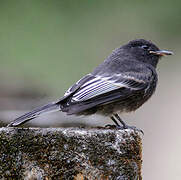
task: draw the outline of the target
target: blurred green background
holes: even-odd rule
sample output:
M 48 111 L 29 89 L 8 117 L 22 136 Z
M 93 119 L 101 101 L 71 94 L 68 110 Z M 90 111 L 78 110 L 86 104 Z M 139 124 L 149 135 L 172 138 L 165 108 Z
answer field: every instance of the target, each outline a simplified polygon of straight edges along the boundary
M 166 0 L 137 0 L 133 1 L 113 0 L 81 0 L 77 1 L 73 0 L 18 0 L 14 1 L 6 0 L 0 0 L 0 111 L 0 118 L 9 121 L 15 117 L 17 113 L 11 114 L 9 113 L 18 110 L 29 110 L 43 102 L 47 103 L 47 99 L 54 100 L 62 96 L 65 90 L 72 84 L 91 71 L 109 55 L 113 49 L 134 39 L 139 38 L 143 38 L 151 40 L 161 48 L 173 51 L 175 55 L 164 58 L 158 65 L 159 83 L 157 90 L 153 98 L 135 113 L 125 117 L 130 125 L 135 125 L 144 130 L 145 134 L 143 138 L 143 179 L 150 180 L 165 179 L 181 179 L 181 167 L 179 163 L 181 150 L 180 131 L 181 122 L 179 117 L 181 105 L 181 99 L 180 95 L 181 85 L 181 63 L 180 59 L 181 53 L 181 1 L 177 0 L 172 1 Z M 101 122 L 105 125 L 104 121 L 108 123 L 110 120 L 104 118 Z M 53 122 L 49 122 L 49 126 L 53 126 Z M 100 122 L 97 118 L 96 124 Z

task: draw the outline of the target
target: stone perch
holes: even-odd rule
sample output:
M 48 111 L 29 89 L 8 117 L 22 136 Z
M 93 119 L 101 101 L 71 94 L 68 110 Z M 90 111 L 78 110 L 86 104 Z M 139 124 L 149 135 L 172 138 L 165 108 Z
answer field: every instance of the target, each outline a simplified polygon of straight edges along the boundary
M 53 179 L 72 180 L 72 179 L 79 180 L 141 180 L 141 169 L 142 159 L 141 140 L 140 133 L 137 131 L 129 129 L 123 130 L 108 129 L 102 128 L 89 129 L 77 128 L 28 128 L 0 128 L 0 179 L 6 179 L 45 180 Z

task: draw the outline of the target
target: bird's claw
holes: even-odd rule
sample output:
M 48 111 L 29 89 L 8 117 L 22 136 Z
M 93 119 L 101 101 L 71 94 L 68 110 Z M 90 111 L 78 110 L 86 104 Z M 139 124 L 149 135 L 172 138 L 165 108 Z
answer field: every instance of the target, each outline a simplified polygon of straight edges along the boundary
M 143 130 L 136 128 L 138 127 L 126 125 L 124 126 L 123 126 L 120 128 L 127 129 L 131 129 L 139 132 L 143 134 L 144 136 L 144 134 Z
M 131 129 L 137 131 L 143 134 L 144 136 L 144 134 L 143 130 L 139 129 L 134 126 L 125 125 L 123 126 L 118 125 L 120 126 L 108 124 L 104 126 L 106 127 L 104 128 L 111 129 L 119 129 L 117 130 Z
M 106 127 L 104 128 L 110 129 L 114 129 L 118 127 L 115 125 L 108 124 L 104 126 Z

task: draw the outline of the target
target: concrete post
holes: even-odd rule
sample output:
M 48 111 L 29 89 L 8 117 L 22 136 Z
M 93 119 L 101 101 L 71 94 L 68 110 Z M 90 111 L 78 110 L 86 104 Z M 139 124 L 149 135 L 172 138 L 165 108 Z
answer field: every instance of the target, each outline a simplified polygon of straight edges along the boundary
M 0 179 L 23 179 L 28 180 L 39 179 L 43 179 L 47 180 L 52 179 L 63 179 L 67 180 L 71 179 L 80 180 L 109 180 L 136 180 L 141 179 L 141 167 L 142 159 L 141 140 L 140 133 L 131 129 L 119 130 L 100 128 L 91 129 L 75 128 L 0 128 Z

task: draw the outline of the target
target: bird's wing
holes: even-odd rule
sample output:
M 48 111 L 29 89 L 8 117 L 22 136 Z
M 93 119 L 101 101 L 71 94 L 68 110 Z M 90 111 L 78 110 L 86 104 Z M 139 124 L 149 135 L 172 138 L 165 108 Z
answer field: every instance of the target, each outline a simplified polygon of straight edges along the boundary
M 95 77 L 88 81 L 87 81 L 79 87 L 79 89 L 72 95 L 71 102 L 79 102 L 86 101 L 104 94 L 114 92 L 115 90 L 125 88 L 131 90 L 129 91 L 134 91 L 143 89 L 147 87 L 147 83 L 140 73 L 138 74 L 140 75 L 133 73 L 134 74 L 129 73 L 129 74 L 124 73 L 122 74 L 115 74 L 112 76 L 104 76 L 98 75 L 100 76 L 93 76 Z
M 56 102 L 58 103 L 70 96 L 78 90 L 81 86 L 83 84 L 86 82 L 92 80 L 90 79 L 94 79 L 94 76 L 90 75 L 92 74 L 88 74 L 84 76 L 78 81 L 74 84 L 65 92 L 63 97 Z
M 144 72 L 140 71 L 133 71 L 111 74 L 89 74 L 85 76 L 71 87 L 65 94 L 63 98 L 56 102 L 60 105 L 62 112 L 67 112 L 67 114 L 76 114 L 88 109 L 101 105 L 110 103 L 118 101 L 126 101 L 130 97 L 135 95 L 136 97 L 139 92 L 146 95 L 147 90 L 149 90 L 155 77 L 154 74 L 154 69 L 148 67 Z
M 67 101 L 65 101 L 62 106 L 63 101 L 59 101 L 60 104 L 63 112 L 67 112 L 67 114 L 76 114 L 84 111 L 85 110 L 101 105 L 106 104 L 112 103 L 118 101 L 126 101 L 129 97 L 133 96 L 137 96 L 138 92 L 145 93 L 146 95 L 147 90 L 149 90 L 150 85 L 151 85 L 154 78 L 153 71 L 148 69 L 147 72 L 132 72 L 116 74 L 112 75 L 113 76 L 102 74 L 104 75 L 90 75 L 91 78 L 80 85 L 79 86 L 74 92 L 69 95 Z

